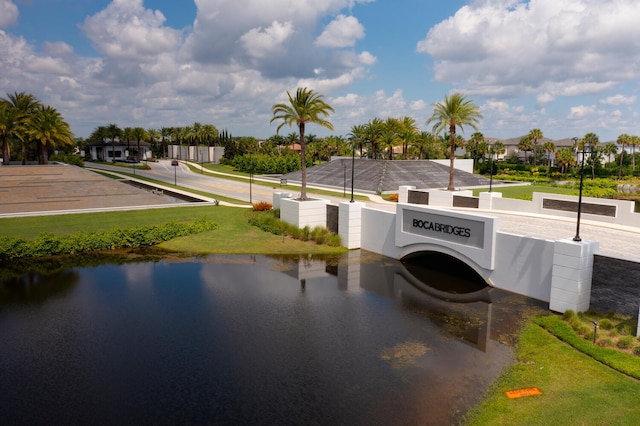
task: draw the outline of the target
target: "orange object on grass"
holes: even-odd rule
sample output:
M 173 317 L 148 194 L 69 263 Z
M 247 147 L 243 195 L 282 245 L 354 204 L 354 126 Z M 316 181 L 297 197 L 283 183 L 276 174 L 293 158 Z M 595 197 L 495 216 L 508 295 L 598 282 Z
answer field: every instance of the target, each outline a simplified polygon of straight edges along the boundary
M 531 387 L 533 388 L 528 388 L 509 391 L 505 392 L 508 397 L 508 398 L 512 399 L 535 395 L 540 395 L 543 393 L 536 387 Z

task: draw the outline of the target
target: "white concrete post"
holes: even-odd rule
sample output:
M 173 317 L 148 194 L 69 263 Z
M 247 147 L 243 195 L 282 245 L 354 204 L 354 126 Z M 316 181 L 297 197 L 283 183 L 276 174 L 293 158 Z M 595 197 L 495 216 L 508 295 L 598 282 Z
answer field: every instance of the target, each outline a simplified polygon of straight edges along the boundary
M 594 253 L 598 250 L 600 244 L 596 241 L 583 241 L 577 242 L 570 239 L 555 241 L 554 249 L 550 301 L 549 308 L 553 311 L 562 313 L 569 309 L 575 312 L 583 312 L 589 309 L 592 278 Z
M 273 210 L 277 210 L 281 208 L 281 199 L 291 198 L 291 193 L 283 192 L 274 192 L 273 195 Z
M 398 201 L 400 203 L 407 203 L 408 201 L 408 194 L 409 190 L 412 190 L 417 188 L 414 186 L 410 186 L 406 185 L 408 186 L 399 186 Z
M 486 210 L 493 210 L 493 200 L 496 198 L 502 198 L 502 192 L 481 192 L 479 195 L 479 209 Z
M 339 207 L 338 234 L 341 238 L 343 246 L 349 249 L 356 249 L 361 248 L 361 242 L 362 228 L 361 224 L 362 214 L 362 207 L 366 205 L 361 202 L 340 202 Z

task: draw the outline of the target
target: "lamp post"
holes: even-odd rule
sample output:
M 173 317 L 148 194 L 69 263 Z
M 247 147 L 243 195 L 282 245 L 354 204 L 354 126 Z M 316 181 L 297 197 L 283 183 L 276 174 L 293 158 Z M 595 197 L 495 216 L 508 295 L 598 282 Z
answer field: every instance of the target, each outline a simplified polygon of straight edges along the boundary
M 489 191 L 491 194 L 492 190 L 493 172 L 493 145 L 490 144 L 489 146 L 490 160 L 490 186 Z
M 342 161 L 343 167 L 343 197 L 346 197 L 346 165 L 344 161 L 344 160 Z
M 355 142 L 352 138 L 352 157 L 351 178 L 351 196 L 350 203 L 354 203 L 354 175 L 355 155 Z
M 578 242 L 582 241 L 580 234 L 580 222 L 581 218 L 582 198 L 583 189 L 584 171 L 584 162 L 586 151 L 586 145 L 583 140 L 583 145 L 581 151 L 582 154 L 581 163 L 580 179 L 579 194 L 577 217 L 576 234 L 572 241 Z M 579 139 L 577 137 L 571 138 L 576 145 Z M 591 152 L 592 146 L 589 142 L 589 152 Z

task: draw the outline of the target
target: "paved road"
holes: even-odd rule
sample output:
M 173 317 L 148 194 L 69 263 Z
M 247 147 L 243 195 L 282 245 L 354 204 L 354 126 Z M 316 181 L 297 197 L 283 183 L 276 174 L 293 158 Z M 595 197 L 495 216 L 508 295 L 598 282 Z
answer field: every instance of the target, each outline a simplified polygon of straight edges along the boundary
M 247 202 L 265 201 L 271 203 L 273 199 L 273 193 L 277 191 L 289 192 L 281 189 L 278 182 L 270 183 L 268 187 L 256 182 L 269 182 L 260 178 L 254 178 L 253 184 L 249 185 L 248 180 L 242 182 L 216 177 L 211 174 L 203 174 L 195 173 L 184 163 L 180 162 L 178 166 L 172 166 L 170 160 L 161 160 L 149 164 L 152 170 L 136 170 L 136 174 L 163 182 L 177 185 Z M 101 164 L 87 164 L 88 167 L 111 171 L 132 173 L 132 169 L 124 169 L 120 167 Z M 349 200 L 339 196 L 331 197 L 322 196 L 334 202 L 343 202 Z M 291 192 L 292 196 L 297 196 L 300 192 Z

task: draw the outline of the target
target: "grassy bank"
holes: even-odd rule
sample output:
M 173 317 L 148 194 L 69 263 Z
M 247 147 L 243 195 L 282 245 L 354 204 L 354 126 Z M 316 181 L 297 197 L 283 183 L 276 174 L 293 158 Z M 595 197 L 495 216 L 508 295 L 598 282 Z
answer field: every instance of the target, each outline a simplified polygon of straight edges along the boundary
M 194 206 L 159 209 L 150 209 L 146 210 L 62 215 L 0 219 L 0 227 L 2 235 L 28 239 L 32 239 L 45 232 L 62 235 L 83 231 L 89 232 L 110 230 L 115 227 L 161 224 L 171 221 L 188 222 L 201 217 L 218 223 L 218 229 L 186 237 L 177 238 L 159 245 L 162 248 L 196 254 L 224 253 L 233 254 L 326 254 L 345 252 L 344 248 L 331 247 L 277 236 L 263 231 L 249 224 L 246 217 L 248 209 L 222 206 Z
M 493 384 L 484 402 L 470 413 L 465 424 L 472 425 L 636 425 L 640 416 L 640 407 L 637 402 L 640 394 L 640 382 L 621 373 L 578 351 L 531 321 L 525 326 L 517 346 L 517 362 Z M 508 399 L 506 391 L 536 387 L 541 390 L 543 394 L 513 399 Z M 637 364 L 640 360 L 631 358 Z

